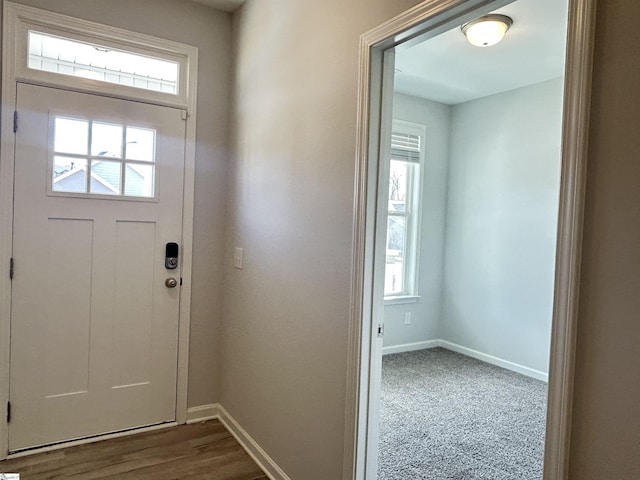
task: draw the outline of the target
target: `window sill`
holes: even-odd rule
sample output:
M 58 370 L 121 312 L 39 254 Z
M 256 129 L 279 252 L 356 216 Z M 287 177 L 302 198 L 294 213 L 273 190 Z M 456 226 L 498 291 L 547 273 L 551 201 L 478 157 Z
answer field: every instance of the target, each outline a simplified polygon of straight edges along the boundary
M 385 297 L 384 302 L 385 306 L 388 305 L 392 305 L 405 304 L 416 303 L 421 297 L 414 295 L 404 295 L 402 296 L 391 296 Z

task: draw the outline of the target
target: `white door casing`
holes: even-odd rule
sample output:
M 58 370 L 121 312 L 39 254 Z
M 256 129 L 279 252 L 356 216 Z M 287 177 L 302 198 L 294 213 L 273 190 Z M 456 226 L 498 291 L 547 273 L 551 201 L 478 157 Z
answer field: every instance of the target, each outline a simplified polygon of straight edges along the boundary
M 362 35 L 360 39 L 360 65 L 357 134 L 350 333 L 343 479 L 364 480 L 376 478 L 376 465 L 377 443 L 372 437 L 378 433 L 375 414 L 379 384 L 375 358 L 377 340 L 374 335 L 376 278 L 374 274 L 376 222 L 376 198 L 380 159 L 384 92 L 383 77 L 385 52 L 404 42 L 408 45 L 427 34 L 432 37 L 444 31 L 454 22 L 458 24 L 477 18 L 477 9 L 509 3 L 510 0 L 427 0 Z M 555 282 L 544 471 L 544 480 L 562 480 L 567 478 L 568 471 L 579 282 L 589 117 L 589 107 L 595 24 L 595 0 L 569 0 L 569 5 L 562 143 L 562 165 Z
M 391 137 L 393 118 L 394 71 L 395 59 L 395 53 L 392 49 L 384 52 L 383 61 L 381 101 L 382 107 L 380 119 L 380 137 L 378 155 L 376 214 L 373 268 L 372 309 L 372 324 L 373 322 L 369 367 L 372 391 L 379 392 L 381 388 L 382 370 L 382 358 L 384 331 L 384 309 L 385 271 L 387 252 L 388 209 L 390 164 L 388 160 L 391 156 Z M 368 408 L 368 437 L 367 450 L 378 452 L 379 434 L 380 408 Z M 378 459 L 377 455 L 368 455 L 366 462 L 366 472 L 373 472 L 377 475 Z
M 9 426 L 9 451 L 175 420 L 179 306 L 179 286 L 167 288 L 164 282 L 169 276 L 180 280 L 180 269 L 166 270 L 164 263 L 166 242 L 180 243 L 182 235 L 185 134 L 183 110 L 18 83 L 17 104 L 19 127 L 16 134 L 13 255 L 15 266 L 12 291 L 10 398 L 13 414 Z M 155 130 L 155 197 L 146 198 L 51 192 L 54 121 L 57 116 Z

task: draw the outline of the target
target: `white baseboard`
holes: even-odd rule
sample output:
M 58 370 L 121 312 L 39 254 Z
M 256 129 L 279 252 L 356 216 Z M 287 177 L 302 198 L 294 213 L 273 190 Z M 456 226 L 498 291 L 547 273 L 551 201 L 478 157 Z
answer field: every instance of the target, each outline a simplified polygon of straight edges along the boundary
M 196 423 L 217 418 L 219 418 L 219 413 L 220 405 L 216 403 L 217 404 L 209 404 L 192 407 L 187 409 L 186 419 L 186 423 L 189 424 Z
M 219 419 L 232 434 L 249 455 L 265 473 L 270 480 L 291 480 L 286 474 L 275 462 L 241 426 L 237 422 L 221 405 L 218 405 Z
M 440 347 L 501 367 L 548 383 L 548 374 L 519 364 L 490 355 L 441 339 L 432 340 L 386 347 L 383 347 L 382 352 L 383 355 L 413 351 L 438 347 Z
M 270 480 L 291 480 L 284 472 L 257 443 L 219 403 L 192 407 L 187 410 L 187 424 L 196 423 L 217 418 L 237 440 L 242 447 L 248 454 L 265 473 Z
M 440 346 L 440 340 L 428 340 L 430 341 L 425 341 L 391 346 L 382 348 L 382 355 L 386 355 L 390 354 L 407 352 L 438 347 Z
M 443 340 L 439 341 L 441 347 L 494 365 L 543 381 L 548 383 L 548 374 L 528 367 L 493 356 L 456 344 Z

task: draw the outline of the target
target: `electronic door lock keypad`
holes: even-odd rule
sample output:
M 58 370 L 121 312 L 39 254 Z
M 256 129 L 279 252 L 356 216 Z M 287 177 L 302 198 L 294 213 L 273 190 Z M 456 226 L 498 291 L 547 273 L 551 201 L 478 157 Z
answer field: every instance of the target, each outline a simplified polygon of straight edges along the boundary
M 173 242 L 166 243 L 165 254 L 165 268 L 171 270 L 177 268 L 178 264 L 178 255 L 179 249 L 178 244 Z

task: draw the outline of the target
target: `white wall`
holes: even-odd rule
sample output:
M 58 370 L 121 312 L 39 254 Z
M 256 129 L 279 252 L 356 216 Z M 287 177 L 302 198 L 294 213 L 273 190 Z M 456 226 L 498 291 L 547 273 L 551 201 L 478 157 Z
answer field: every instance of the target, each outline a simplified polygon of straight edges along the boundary
M 384 313 L 385 328 L 384 347 L 400 345 L 440 338 L 441 296 L 443 277 L 445 221 L 446 207 L 447 169 L 449 151 L 451 106 L 407 95 L 395 93 L 393 104 L 393 118 L 420 124 L 426 126 L 425 151 L 425 162 L 421 170 L 423 175 L 421 216 L 419 238 L 418 300 L 414 303 L 395 305 L 386 305 Z M 405 312 L 411 312 L 411 325 L 404 325 Z
M 563 81 L 557 79 L 454 106 L 452 112 L 443 296 L 442 339 L 543 372 L 548 371 L 553 295 L 556 229 L 559 188 L 561 121 Z
M 394 118 L 427 125 L 427 151 L 424 178 L 419 266 L 419 300 L 415 303 L 385 306 L 385 347 L 440 339 L 546 373 L 548 369 L 559 176 L 562 91 L 562 78 L 453 106 L 400 94 L 394 96 Z M 404 312 L 412 312 L 412 325 L 404 325 Z
M 199 78 L 197 111 L 195 199 L 192 290 L 188 406 L 195 406 L 217 402 L 219 398 L 219 334 L 222 312 L 222 255 L 224 240 L 224 208 L 226 200 L 226 179 L 231 57 L 231 15 L 198 4 L 177 0 L 16 0 L 19 3 L 192 45 L 199 48 Z

